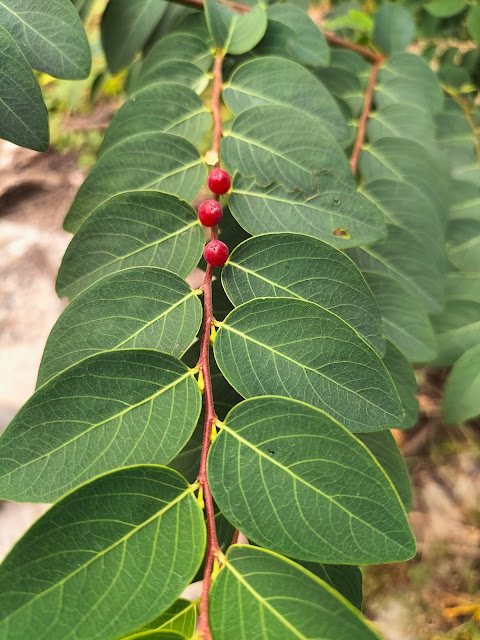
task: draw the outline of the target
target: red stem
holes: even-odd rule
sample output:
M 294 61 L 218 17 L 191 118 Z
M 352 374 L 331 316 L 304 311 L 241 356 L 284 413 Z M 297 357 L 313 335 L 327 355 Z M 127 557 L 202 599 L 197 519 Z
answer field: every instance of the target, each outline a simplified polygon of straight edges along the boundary
M 360 153 L 365 139 L 367 123 L 371 108 L 374 90 L 379 69 L 383 61 L 383 57 L 374 63 L 372 67 L 364 98 L 363 107 L 358 126 L 357 136 L 350 161 L 351 169 L 354 176 L 356 175 Z
M 209 358 L 211 331 L 215 321 L 213 314 L 212 295 L 212 285 L 213 267 L 208 264 L 203 282 L 204 304 L 204 317 L 199 360 L 197 365 L 203 376 L 205 404 L 205 416 L 203 440 L 199 474 L 197 479 L 202 488 L 205 505 L 207 532 L 207 545 L 201 604 L 201 609 L 197 631 L 198 636 L 207 640 L 211 640 L 208 618 L 208 602 L 211 585 L 211 578 L 215 557 L 219 551 L 219 547 L 216 533 L 213 501 L 207 478 L 207 457 L 211 442 L 211 436 L 217 417 L 215 410 L 211 378 Z M 212 108 L 214 129 L 212 150 L 216 153 L 218 159 L 215 166 L 219 166 L 220 145 L 222 134 L 222 125 L 220 109 L 220 100 L 222 85 L 222 64 L 224 56 L 223 52 L 219 50 L 215 56 L 212 101 Z M 218 237 L 218 227 L 211 228 L 211 239 L 215 241 Z

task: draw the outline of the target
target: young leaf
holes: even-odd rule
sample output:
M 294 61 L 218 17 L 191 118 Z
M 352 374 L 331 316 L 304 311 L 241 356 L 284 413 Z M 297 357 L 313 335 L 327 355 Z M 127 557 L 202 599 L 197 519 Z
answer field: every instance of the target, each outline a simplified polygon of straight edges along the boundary
M 323 564 L 304 561 L 300 561 L 299 564 L 329 585 L 336 591 L 337 591 L 352 604 L 361 611 L 363 598 L 362 587 L 362 574 L 359 567 L 350 565 L 339 565 Z
M 108 275 L 84 291 L 66 308 L 53 328 L 47 341 L 39 371 L 37 386 L 42 385 L 53 376 L 85 358 L 101 351 L 135 348 L 150 348 L 181 357 L 193 341 L 200 327 L 202 316 L 202 307 L 198 296 L 183 279 L 168 271 L 152 267 L 134 267 Z
M 144 463 L 166 463 L 180 451 L 192 434 L 200 412 L 201 396 L 192 370 L 172 356 L 151 350 L 132 350 L 101 352 L 84 360 L 55 377 L 38 389 L 17 414 L 0 438 L 0 495 L 3 499 L 34 502 L 51 502 L 72 488 L 96 475 L 120 466 Z
M 406 560 L 414 554 L 415 546 L 403 506 L 388 477 L 367 448 L 345 428 L 326 414 L 304 403 L 285 398 L 266 396 L 247 400 L 236 406 L 228 415 L 211 447 L 208 459 L 208 479 L 215 501 L 226 518 L 238 529 L 256 543 L 294 558 L 318 562 L 348 564 L 367 564 Z
M 388 54 L 404 51 L 414 38 L 415 32 L 415 24 L 409 11 L 405 8 L 391 2 L 387 2 L 381 6 L 375 16 L 374 37 L 375 44 L 383 51 Z
M 164 633 L 171 632 L 182 634 L 182 637 L 191 638 L 195 631 L 196 619 L 196 607 L 195 603 L 184 599 L 177 599 L 167 610 L 150 622 L 142 626 L 137 632 L 151 632 L 155 631 Z M 123 638 L 120 640 L 127 640 Z
M 138 52 L 142 49 L 166 10 L 168 4 L 162 0 L 110 0 L 106 7 L 101 20 L 101 32 L 102 44 L 110 71 L 115 74 L 132 62 Z
M 467 350 L 455 363 L 447 378 L 444 395 L 442 403 L 442 415 L 446 423 L 453 424 L 460 423 L 475 417 L 480 414 L 480 345 L 477 345 Z
M 443 314 L 432 317 L 432 323 L 437 336 L 438 354 L 434 360 L 435 366 L 452 366 L 457 359 L 466 351 L 480 342 L 480 303 L 466 300 L 459 300 L 451 299 L 447 303 Z
M 58 295 L 72 298 L 104 276 L 129 267 L 146 265 L 162 267 L 183 277 L 189 275 L 200 259 L 205 241 L 205 235 L 195 210 L 187 203 L 172 195 L 159 192 L 133 191 L 113 197 L 97 209 L 76 234 L 67 249 L 60 267 L 56 285 Z
M 32 68 L 58 78 L 77 79 L 85 78 L 89 75 L 91 67 L 91 56 L 90 49 L 84 29 L 78 14 L 71 2 L 64 0 L 36 0 L 32 3 L 24 0 L 0 0 L 0 23 L 12 36 L 17 42 Z
M 245 398 L 263 394 L 282 395 L 304 401 L 326 411 L 354 432 L 375 431 L 399 424 L 403 418 L 403 410 L 391 377 L 377 354 L 352 328 L 336 315 L 310 302 L 288 298 L 266 298 L 252 300 L 234 309 L 220 325 L 214 344 L 215 357 L 220 369 L 232 386 Z
M 141 133 L 120 142 L 101 155 L 98 161 L 80 188 L 64 222 L 64 228 L 73 233 L 77 231 L 85 220 L 99 207 L 114 196 L 138 190 L 154 190 L 170 193 L 190 202 L 197 196 L 206 179 L 206 167 L 197 149 L 189 142 L 180 136 L 164 133 Z
M 247 240 L 238 246 L 231 255 L 222 273 L 222 281 L 228 296 L 236 306 L 255 298 L 270 297 L 294 297 L 315 303 L 335 313 L 352 327 L 382 356 L 384 349 L 380 313 L 374 298 L 363 277 L 352 262 L 343 253 L 319 240 L 300 234 L 277 233 L 258 236 Z
M 236 545 L 229 550 L 222 568 L 212 587 L 209 617 L 214 640 L 229 640 L 236 638 L 275 640 L 304 640 L 318 638 L 329 640 L 379 640 L 379 636 L 368 625 L 357 610 L 327 584 L 299 565 L 270 551 L 249 546 Z M 254 610 L 258 615 L 251 615 Z
M 409 513 L 412 509 L 412 495 L 410 482 L 407 469 L 403 458 L 390 431 L 387 430 L 373 433 L 356 434 L 358 438 L 370 451 L 381 466 L 391 481 L 401 499 L 405 509 Z
M 21 50 L 16 42 L 8 32 L 0 24 L 0 137 L 15 144 L 38 151 L 44 151 L 48 148 L 49 136 L 48 115 L 37 80 Z
M 296 6 L 281 4 L 276 4 L 268 8 L 268 26 L 265 36 L 254 52 L 263 55 L 277 55 L 285 57 L 290 60 L 309 66 L 315 67 L 328 65 L 330 53 L 327 43 L 321 31 L 304 10 Z
M 139 626 L 171 605 L 189 583 L 199 566 L 205 548 L 205 529 L 202 512 L 191 486 L 176 472 L 168 468 L 155 466 L 137 466 L 117 470 L 97 478 L 64 497 L 39 519 L 16 545 L 0 567 L 0 591 L 2 598 L 0 617 L 0 636 L 5 640 L 34 637 L 40 640 L 113 640 Z
M 252 9 L 245 14 L 241 14 L 216 0 L 205 0 L 204 5 L 208 28 L 215 45 L 226 53 L 236 55 L 248 52 L 261 40 L 265 33 L 267 26 L 267 17 L 266 6 L 263 0 L 251 0 L 247 3 L 252 5 Z
M 339 248 L 355 247 L 382 239 L 386 232 L 382 214 L 375 204 L 371 203 L 357 190 L 354 182 L 345 183 L 331 174 L 318 174 L 317 179 L 319 194 L 312 198 L 307 197 L 298 191 L 289 192 L 279 185 L 274 183 L 263 188 L 256 185 L 254 179 L 235 176 L 229 202 L 231 213 L 248 232 L 254 235 L 270 232 L 297 232 L 313 236 Z
M 280 184 L 288 191 L 298 191 L 309 198 L 320 193 L 319 174 L 327 170 L 334 177 L 340 178 L 344 184 L 354 184 L 349 165 L 345 155 L 338 144 L 327 130 L 315 119 L 307 114 L 288 107 L 273 105 L 264 105 L 252 107 L 240 113 L 235 120 L 229 135 L 222 142 L 222 157 L 227 167 L 232 173 L 238 171 L 243 177 L 254 177 L 257 185 L 264 188 L 274 183 Z
M 123 140 L 140 133 L 148 132 L 152 133 L 163 132 L 179 135 L 191 141 L 193 145 L 198 145 L 211 126 L 212 118 L 200 99 L 192 89 L 175 83 L 164 82 L 151 85 L 139 91 L 127 100 L 117 112 L 106 132 L 99 154 L 100 155 Z
M 295 108 L 319 120 L 329 131 L 336 140 L 344 142 L 348 139 L 348 129 L 344 118 L 337 104 L 331 94 L 315 76 L 299 64 L 286 59 L 271 56 L 248 61 L 236 68 L 228 84 L 224 86 L 223 97 L 231 111 L 236 115 L 251 107 L 264 104 L 270 104 Z

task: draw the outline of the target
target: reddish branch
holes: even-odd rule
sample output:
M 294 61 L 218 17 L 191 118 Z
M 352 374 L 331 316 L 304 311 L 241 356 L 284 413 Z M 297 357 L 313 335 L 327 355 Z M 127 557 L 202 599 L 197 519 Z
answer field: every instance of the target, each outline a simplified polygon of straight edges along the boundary
M 208 264 L 203 282 L 204 304 L 204 318 L 198 366 L 202 374 L 204 384 L 205 416 L 203 440 L 199 474 L 198 479 L 203 491 L 207 529 L 207 546 L 201 605 L 201 610 L 197 634 L 207 640 L 211 639 L 208 621 L 208 601 L 211 584 L 211 578 L 215 557 L 219 550 L 216 533 L 213 501 L 207 478 L 207 457 L 211 441 L 212 430 L 217 419 L 215 410 L 210 370 L 209 355 L 211 331 L 215 321 L 213 314 L 212 295 L 212 283 L 213 267 Z M 217 162 L 215 166 L 219 166 L 219 157 L 222 132 L 222 126 L 220 110 L 220 98 L 222 86 L 222 71 L 223 53 L 218 50 L 214 64 L 214 73 L 212 99 L 212 108 L 214 129 L 212 150 L 217 154 Z M 218 237 L 218 227 L 211 228 L 211 239 L 215 241 Z
M 382 57 L 372 65 L 369 79 L 365 93 L 363 107 L 358 126 L 357 135 L 350 161 L 351 169 L 354 176 L 356 175 L 357 171 L 359 156 L 365 139 L 367 122 L 371 109 L 374 90 L 379 69 L 383 61 Z

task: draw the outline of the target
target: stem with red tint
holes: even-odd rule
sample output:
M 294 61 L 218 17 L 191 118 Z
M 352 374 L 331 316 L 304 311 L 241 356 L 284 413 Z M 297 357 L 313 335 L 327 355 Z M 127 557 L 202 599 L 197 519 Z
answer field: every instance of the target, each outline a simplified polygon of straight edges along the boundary
M 207 545 L 201 604 L 201 610 L 197 632 L 198 637 L 211 640 L 208 618 L 208 601 L 211 584 L 211 578 L 215 557 L 219 550 L 216 532 L 213 502 L 207 478 L 207 457 L 211 441 L 211 436 L 217 417 L 215 410 L 209 360 L 211 330 L 215 321 L 213 314 L 212 295 L 212 283 L 213 267 L 208 264 L 203 282 L 204 304 L 204 317 L 199 360 L 197 365 L 202 375 L 204 384 L 205 416 L 203 440 L 199 474 L 197 479 L 202 489 L 205 508 L 207 531 Z M 220 100 L 222 85 L 222 64 L 224 56 L 223 52 L 218 50 L 215 59 L 212 98 L 212 109 L 214 130 L 212 151 L 217 154 L 217 168 L 219 165 L 219 158 L 222 127 L 220 108 Z M 211 228 L 211 239 L 215 241 L 218 237 L 218 226 Z

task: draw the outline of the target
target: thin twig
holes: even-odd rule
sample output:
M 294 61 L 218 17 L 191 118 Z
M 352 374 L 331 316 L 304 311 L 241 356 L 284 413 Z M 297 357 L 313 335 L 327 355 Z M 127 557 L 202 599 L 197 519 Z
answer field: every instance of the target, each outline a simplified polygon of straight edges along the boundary
M 371 109 L 374 90 L 379 69 L 383 61 L 383 58 L 373 64 L 371 70 L 369 79 L 365 93 L 363 107 L 358 126 L 357 136 L 350 161 L 351 169 L 354 176 L 356 175 L 357 171 L 359 156 L 365 140 L 367 122 Z
M 219 550 L 215 525 L 215 517 L 212 497 L 207 478 L 207 457 L 210 446 L 212 433 L 217 417 L 215 410 L 209 361 L 210 353 L 210 341 L 211 331 L 215 321 L 213 313 L 212 294 L 212 283 L 213 267 L 208 264 L 203 282 L 204 304 L 204 318 L 199 360 L 197 365 L 202 374 L 204 385 L 205 409 L 205 417 L 202 450 L 198 480 L 202 488 L 205 507 L 207 530 L 207 546 L 201 605 L 201 610 L 197 632 L 198 636 L 207 640 L 211 640 L 208 619 L 208 601 L 211 584 L 211 578 L 215 557 Z M 214 73 L 212 97 L 212 108 L 214 128 L 212 151 L 217 155 L 217 166 L 219 166 L 220 145 L 222 133 L 222 126 L 220 110 L 220 98 L 222 86 L 222 66 L 224 55 L 219 49 L 216 55 L 214 65 Z M 218 227 L 214 226 L 211 231 L 211 239 L 215 241 L 218 237 Z

